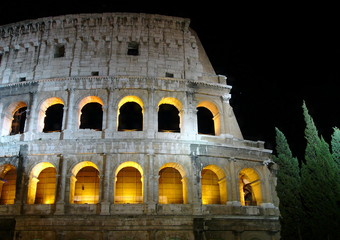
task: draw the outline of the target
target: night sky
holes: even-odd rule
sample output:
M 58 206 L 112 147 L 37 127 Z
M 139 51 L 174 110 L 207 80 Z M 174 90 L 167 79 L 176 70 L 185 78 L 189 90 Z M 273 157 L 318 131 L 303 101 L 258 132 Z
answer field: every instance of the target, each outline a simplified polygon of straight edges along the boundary
M 297 1 L 290 3 L 286 1 L 280 2 L 261 3 L 257 1 L 233 3 L 226 1 L 203 1 L 201 5 L 198 1 L 191 2 L 185 1 L 161 1 L 150 3 L 143 1 L 93 1 L 89 3 L 72 1 L 23 1 L 19 0 L 1 4 L 0 25 L 28 19 L 76 13 L 121 12 L 141 12 L 191 18 L 191 26 L 197 33 L 217 73 L 228 77 L 228 84 L 232 86 L 232 96 L 231 103 L 245 139 L 266 141 L 266 148 L 275 149 L 275 127 L 279 128 L 286 136 L 294 154 L 302 159 L 305 145 L 304 134 L 304 123 L 302 113 L 302 104 L 304 99 L 320 133 L 329 143 L 334 126 L 340 127 L 340 53 L 339 48 L 340 40 L 339 31 L 340 15 L 336 12 L 338 7 L 324 3 L 296 4 Z

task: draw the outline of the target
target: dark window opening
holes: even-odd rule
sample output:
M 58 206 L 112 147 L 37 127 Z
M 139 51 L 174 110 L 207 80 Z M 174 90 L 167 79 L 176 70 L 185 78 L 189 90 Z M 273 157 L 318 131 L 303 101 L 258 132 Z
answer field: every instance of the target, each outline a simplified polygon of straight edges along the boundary
M 65 55 L 65 46 L 63 45 L 56 45 L 54 51 L 54 58 L 58 58 L 66 56 Z
M 92 102 L 94 103 L 89 103 L 84 106 L 81 111 L 80 129 L 93 129 L 99 131 L 103 130 L 102 129 L 102 124 L 103 114 L 102 105 L 98 103 Z
M 97 71 L 93 71 L 95 72 L 91 72 L 91 76 L 99 76 L 99 72 Z
M 136 42 L 129 42 L 128 45 L 128 49 L 127 53 L 128 55 L 137 56 L 139 55 L 139 44 Z
M 158 131 L 161 132 L 180 132 L 180 126 L 179 128 L 180 122 L 179 112 L 176 107 L 170 104 L 162 104 L 159 106 L 158 115 Z
M 2 54 L 0 54 L 0 65 L 1 67 L 2 58 Z
M 12 122 L 10 135 L 20 134 L 24 132 L 25 123 L 26 119 L 26 113 L 27 107 L 23 107 L 19 109 L 14 113 Z
M 44 126 L 43 132 L 47 133 L 48 132 L 60 132 L 62 128 L 63 113 L 63 109 L 64 105 L 62 104 L 54 104 L 47 109 L 45 113 Z
M 210 110 L 204 107 L 198 107 L 197 110 L 197 118 L 198 130 L 198 134 L 204 134 L 211 135 L 215 135 L 215 133 L 213 115 Z
M 169 78 L 173 78 L 175 76 L 173 75 L 175 74 L 166 72 L 165 76 Z
M 139 104 L 138 104 L 134 102 L 127 102 L 121 106 L 120 111 L 119 117 L 118 121 L 119 121 L 118 127 L 118 131 L 142 131 L 143 129 L 143 116 L 142 109 Z
M 23 77 L 19 78 L 19 81 L 22 82 L 26 81 L 26 77 Z

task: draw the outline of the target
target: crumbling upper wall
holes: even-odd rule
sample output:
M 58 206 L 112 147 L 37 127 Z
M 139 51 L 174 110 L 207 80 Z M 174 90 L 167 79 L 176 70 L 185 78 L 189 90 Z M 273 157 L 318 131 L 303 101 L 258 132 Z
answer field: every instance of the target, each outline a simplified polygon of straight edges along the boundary
M 102 13 L 100 14 L 89 14 L 67 15 L 55 17 L 50 17 L 24 21 L 7 25 L 0 27 L 0 83 L 3 84 L 29 80 L 35 80 L 59 77 L 86 76 L 96 75 L 103 76 L 126 75 L 132 76 L 167 77 L 218 83 L 220 79 L 215 73 L 199 39 L 190 26 L 190 20 L 186 18 L 173 17 L 149 14 L 131 13 Z

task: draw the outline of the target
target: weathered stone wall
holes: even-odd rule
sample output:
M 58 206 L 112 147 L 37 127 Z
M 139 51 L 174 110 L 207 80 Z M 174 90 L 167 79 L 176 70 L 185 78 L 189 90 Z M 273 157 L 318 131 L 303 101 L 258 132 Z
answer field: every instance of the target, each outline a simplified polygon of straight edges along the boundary
M 225 77 L 216 75 L 196 35 L 190 27 L 188 19 L 142 14 L 95 14 L 72 15 L 27 21 L 0 27 L 0 191 L 5 182 L 3 178 L 9 169 L 15 169 L 17 173 L 14 204 L 0 205 L 0 221 L 11 222 L 10 226 L 0 228 L 0 232 L 10 229 L 5 238 L 62 240 L 81 239 L 182 239 L 237 239 L 241 240 L 268 239 L 279 239 L 278 200 L 275 191 L 275 165 L 271 160 L 271 151 L 264 148 L 264 143 L 244 140 L 229 102 L 231 86 L 227 85 Z M 141 174 L 143 194 L 141 204 L 116 204 L 115 199 L 117 172 L 124 166 L 136 167 Z M 80 166 L 93 166 L 99 173 L 99 199 L 97 204 L 75 204 L 72 200 L 76 180 L 75 172 L 79 170 Z M 165 167 L 175 168 L 180 174 L 183 187 L 183 204 L 159 204 L 160 171 Z M 55 201 L 50 204 L 34 204 L 34 188 L 43 165 L 54 168 L 56 173 Z M 142 109 L 142 131 L 119 131 L 118 126 L 121 102 L 136 102 Z M 202 204 L 202 174 L 203 169 L 210 169 L 217 175 L 221 202 L 217 204 Z M 180 132 L 162 132 L 158 130 L 158 112 L 161 104 L 170 104 L 178 110 Z M 88 103 L 99 103 L 102 110 L 102 130 L 80 129 L 82 109 Z M 56 104 L 63 104 L 63 114 L 61 130 L 43 132 L 48 108 Z M 198 107 L 206 107 L 212 115 L 215 133 L 210 135 L 198 133 Z M 252 175 L 249 179 L 254 182 L 257 204 L 246 206 L 242 190 L 244 174 Z M 11 130 L 15 112 L 25 106 L 26 119 L 23 132 L 12 134 Z M 137 56 L 126 54 L 131 41 L 139 44 L 139 52 Z M 57 46 L 65 46 L 65 56 L 53 57 Z M 99 72 L 97 76 L 90 76 L 94 72 Z
M 217 82 L 218 79 L 195 33 L 189 27 L 190 19 L 155 15 L 120 13 L 106 13 L 102 14 L 87 14 L 45 18 L 21 22 L 0 27 L 0 54 L 1 58 L 0 75 L 1 83 L 19 82 L 21 80 L 32 80 L 71 76 L 91 76 L 91 73 L 96 72 L 101 76 L 124 75 L 163 77 L 169 74 L 177 78 Z M 131 42 L 137 43 L 139 50 L 138 56 L 127 55 L 128 47 Z M 56 48 L 62 46 L 66 52 L 62 57 L 55 57 Z

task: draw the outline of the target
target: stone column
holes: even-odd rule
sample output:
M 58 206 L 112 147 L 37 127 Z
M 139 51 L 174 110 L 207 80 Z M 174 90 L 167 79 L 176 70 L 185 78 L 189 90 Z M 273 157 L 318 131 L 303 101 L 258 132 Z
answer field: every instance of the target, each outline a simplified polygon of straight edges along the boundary
M 107 111 L 106 126 L 105 133 L 110 134 L 109 133 L 113 134 L 111 133 L 116 129 L 115 127 L 116 119 L 114 109 L 115 109 L 114 102 L 114 93 L 112 88 L 109 88 L 108 91 L 108 96 Z
M 32 140 L 33 134 L 36 129 L 33 125 L 37 125 L 37 116 L 38 112 L 36 108 L 37 108 L 37 99 L 36 92 L 30 92 L 30 98 L 27 112 L 26 119 L 26 124 L 25 128 L 27 131 L 27 132 L 25 131 L 25 140 Z
M 154 90 L 152 89 L 148 89 L 148 102 L 145 104 L 144 109 L 144 114 L 143 118 L 146 115 L 149 117 L 145 118 L 145 123 L 143 123 L 143 130 L 147 132 L 147 137 L 150 138 L 154 138 L 156 132 L 158 132 L 158 117 L 157 119 L 158 111 L 158 106 L 155 106 L 154 97 Z
M 238 178 L 238 177 L 235 172 L 235 159 L 231 159 L 230 164 L 230 175 L 231 173 L 230 180 L 230 187 L 228 193 L 229 193 L 228 196 L 230 195 L 230 197 L 228 197 L 228 205 L 235 206 L 241 206 L 239 193 Z
M 71 136 L 74 129 L 73 117 L 74 113 L 74 109 L 76 109 L 76 106 L 74 106 L 74 89 L 67 89 L 68 94 L 67 105 L 66 109 L 64 111 L 65 115 L 64 119 L 65 117 L 64 123 L 65 121 L 65 126 L 63 127 L 64 131 L 64 133 L 68 135 L 69 136 Z
M 65 161 L 64 157 L 61 155 L 59 157 L 59 164 L 58 177 L 57 186 L 56 205 L 56 209 L 55 213 L 56 215 L 60 215 L 64 214 L 65 197 L 66 183 L 66 177 L 67 164 Z
M 103 154 L 104 170 L 103 168 L 104 175 L 101 179 L 101 186 L 102 186 L 101 190 L 102 194 L 101 205 L 101 215 L 109 215 L 110 213 L 110 201 L 109 196 L 111 187 L 110 180 L 110 168 L 112 159 L 112 155 L 107 155 Z
M 155 172 L 154 165 L 154 157 L 155 157 L 153 153 L 150 153 L 146 155 L 147 160 L 144 167 L 145 171 L 144 172 L 144 201 L 147 205 L 148 209 L 148 213 L 154 213 L 156 210 L 156 205 L 158 201 L 158 176 Z

